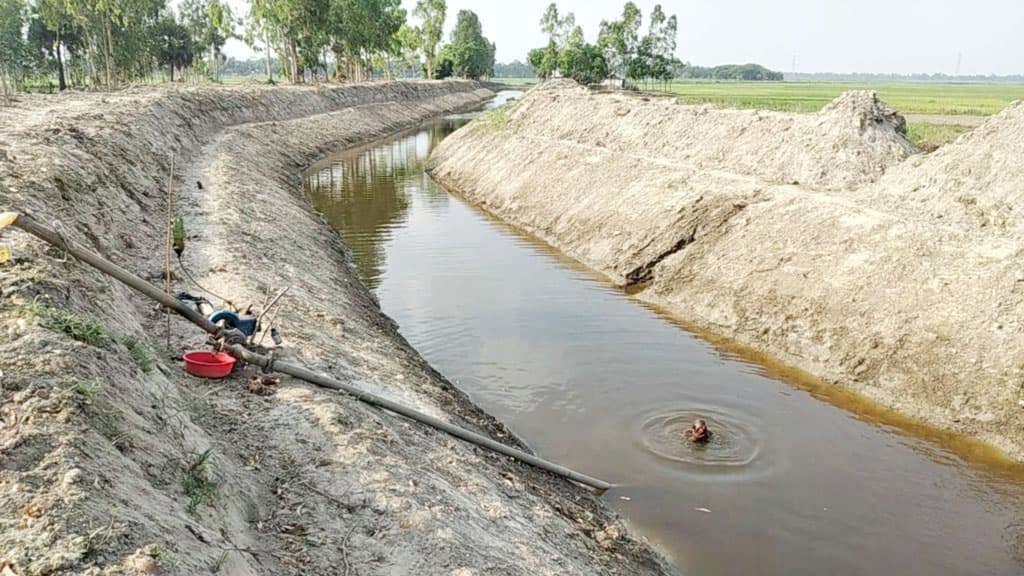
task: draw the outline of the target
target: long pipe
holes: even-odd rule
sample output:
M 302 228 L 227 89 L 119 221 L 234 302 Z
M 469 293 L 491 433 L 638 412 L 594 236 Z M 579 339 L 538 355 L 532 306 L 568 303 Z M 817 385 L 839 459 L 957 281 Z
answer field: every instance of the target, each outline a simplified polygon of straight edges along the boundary
M 603 492 L 612 487 L 610 483 L 575 471 L 506 445 L 448 422 L 294 364 L 279 361 L 268 356 L 255 353 L 238 344 L 230 344 L 223 348 L 236 358 L 258 366 L 266 371 L 274 371 L 284 373 L 324 388 L 346 392 L 362 402 L 383 408 L 434 428 L 466 441 L 577 482 Z M 30 216 L 11 212 L 0 214 L 0 229 L 5 225 L 12 225 L 47 242 L 180 314 L 212 335 L 218 337 L 222 335 L 222 328 L 212 323 L 204 316 L 148 282 L 100 256 L 72 244 L 56 231 L 43 225 Z

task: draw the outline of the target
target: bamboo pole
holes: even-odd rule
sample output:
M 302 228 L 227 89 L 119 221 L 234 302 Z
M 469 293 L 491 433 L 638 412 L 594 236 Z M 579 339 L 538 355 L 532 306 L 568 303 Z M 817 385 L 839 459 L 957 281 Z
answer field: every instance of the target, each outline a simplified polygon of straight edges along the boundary
M 173 240 L 172 234 L 173 216 L 173 189 L 174 167 L 174 154 L 171 155 L 167 193 L 166 221 L 165 256 L 165 288 L 168 295 L 172 294 L 171 261 L 171 255 Z M 166 348 L 169 352 L 171 348 L 171 339 L 170 310 L 165 308 L 166 342 Z
M 299 366 L 253 352 L 238 344 L 224 345 L 224 350 L 236 358 L 259 367 L 268 372 L 273 371 L 284 373 L 321 387 L 344 392 L 367 404 L 374 405 L 444 432 L 455 437 L 592 488 L 601 493 L 610 488 L 612 484 L 554 463 L 534 455 L 511 447 L 484 436 L 377 395 Z M 100 256 L 66 241 L 58 232 L 43 225 L 31 217 L 23 214 L 3 213 L 0 217 L 0 227 L 9 224 L 35 236 L 65 251 L 69 254 L 173 310 L 215 337 L 221 337 L 224 331 L 221 327 L 213 324 L 204 316 L 155 286 Z

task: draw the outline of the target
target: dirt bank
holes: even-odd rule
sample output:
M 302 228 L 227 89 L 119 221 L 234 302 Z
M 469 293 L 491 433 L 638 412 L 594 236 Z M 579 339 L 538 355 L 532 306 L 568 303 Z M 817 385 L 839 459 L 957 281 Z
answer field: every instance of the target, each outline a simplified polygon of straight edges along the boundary
M 442 183 L 622 284 L 650 284 L 638 297 L 666 307 L 685 320 L 770 354 L 786 363 L 863 394 L 905 414 L 989 441 L 1017 459 L 1024 459 L 1024 257 L 1018 204 L 1024 171 L 1015 160 L 1023 154 L 1024 106 L 1017 103 L 956 142 L 928 156 L 917 155 L 903 136 L 904 120 L 867 91 L 845 94 L 816 114 L 804 115 L 689 106 L 619 94 L 595 95 L 562 81 L 533 90 L 517 105 L 486 117 L 448 138 L 434 154 L 432 172 Z
M 19 233 L 5 232 L 17 259 L 2 269 L 0 474 L 0 572 L 21 574 L 658 574 L 670 571 L 648 547 L 632 538 L 610 512 L 584 490 L 341 396 L 285 379 L 269 397 L 247 390 L 248 372 L 218 383 L 192 379 L 169 357 L 202 346 L 204 338 L 182 320 L 172 320 L 172 354 L 164 353 L 164 315 L 129 290 Z M 291 286 L 277 321 L 286 342 L 277 354 L 471 428 L 514 442 L 500 424 L 477 409 L 410 349 L 350 268 L 345 247 L 300 194 L 300 170 L 329 150 L 381 137 L 435 115 L 476 105 L 492 94 L 472 83 L 397 83 L 385 85 L 320 88 L 192 88 L 30 98 L 0 112 L 0 207 L 19 207 L 60 225 L 65 234 L 158 283 L 163 272 L 164 189 L 172 153 L 175 157 L 176 203 L 189 231 L 186 261 L 203 285 L 239 304 L 261 306 L 269 292 Z M 181 279 L 175 289 L 196 291 Z

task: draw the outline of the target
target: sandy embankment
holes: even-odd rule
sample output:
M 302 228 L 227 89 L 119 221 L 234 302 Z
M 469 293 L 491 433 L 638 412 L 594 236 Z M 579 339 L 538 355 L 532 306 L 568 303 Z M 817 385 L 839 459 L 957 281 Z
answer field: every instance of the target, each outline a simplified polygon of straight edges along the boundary
M 434 153 L 431 172 L 439 181 L 502 218 L 534 234 L 619 283 L 650 282 L 638 297 L 665 307 L 687 321 L 767 353 L 831 382 L 854 390 L 907 415 L 988 441 L 1018 460 L 1024 457 L 1024 226 L 1019 207 L 1024 188 L 1024 106 L 1018 102 L 957 141 L 930 155 L 918 155 L 902 135 L 903 119 L 869 93 L 848 93 L 812 116 L 687 105 L 620 94 L 591 94 L 566 81 L 536 88 L 511 108 L 492 114 L 449 137 Z
M 128 352 L 124 337 L 139 337 L 148 349 L 161 350 L 165 319 L 148 301 L 21 233 L 7 231 L 17 262 L 0 269 L 0 367 L 0 565 L 18 574 L 487 574 L 658 574 L 670 571 L 657 555 L 627 534 L 616 517 L 584 490 L 336 394 L 286 379 L 273 397 L 248 393 L 245 376 L 217 383 L 192 379 L 162 353 L 149 371 Z M 300 190 L 299 170 L 331 149 L 375 139 L 438 114 L 478 104 L 492 93 L 468 83 L 398 83 L 386 85 L 316 88 L 191 88 L 29 98 L 11 108 L 0 108 L 0 207 L 30 210 L 45 221 L 59 220 L 66 235 L 156 282 L 161 282 L 165 186 L 171 153 L 175 155 L 176 197 L 190 234 L 185 258 L 202 283 L 238 303 L 261 305 L 267 293 L 291 285 L 278 321 L 287 343 L 282 355 L 440 417 L 513 441 L 501 425 L 473 406 L 405 343 L 352 272 L 341 241 L 310 207 Z M 39 302 L 99 322 L 106 337 L 88 344 L 46 328 L 28 306 L 38 296 Z M 203 336 L 181 320 L 172 321 L 175 352 L 202 346 Z

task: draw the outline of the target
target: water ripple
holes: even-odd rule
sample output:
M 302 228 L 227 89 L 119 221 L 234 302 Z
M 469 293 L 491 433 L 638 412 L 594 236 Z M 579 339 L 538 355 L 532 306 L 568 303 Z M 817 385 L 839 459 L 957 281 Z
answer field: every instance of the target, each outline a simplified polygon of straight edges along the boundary
M 645 450 L 665 463 L 689 474 L 737 475 L 747 477 L 768 472 L 771 467 L 765 455 L 763 436 L 756 431 L 750 419 L 733 410 L 720 407 L 688 407 L 690 408 L 647 414 L 640 427 L 639 438 Z M 704 418 L 712 435 L 707 443 L 695 443 L 687 441 L 685 433 L 697 418 Z

